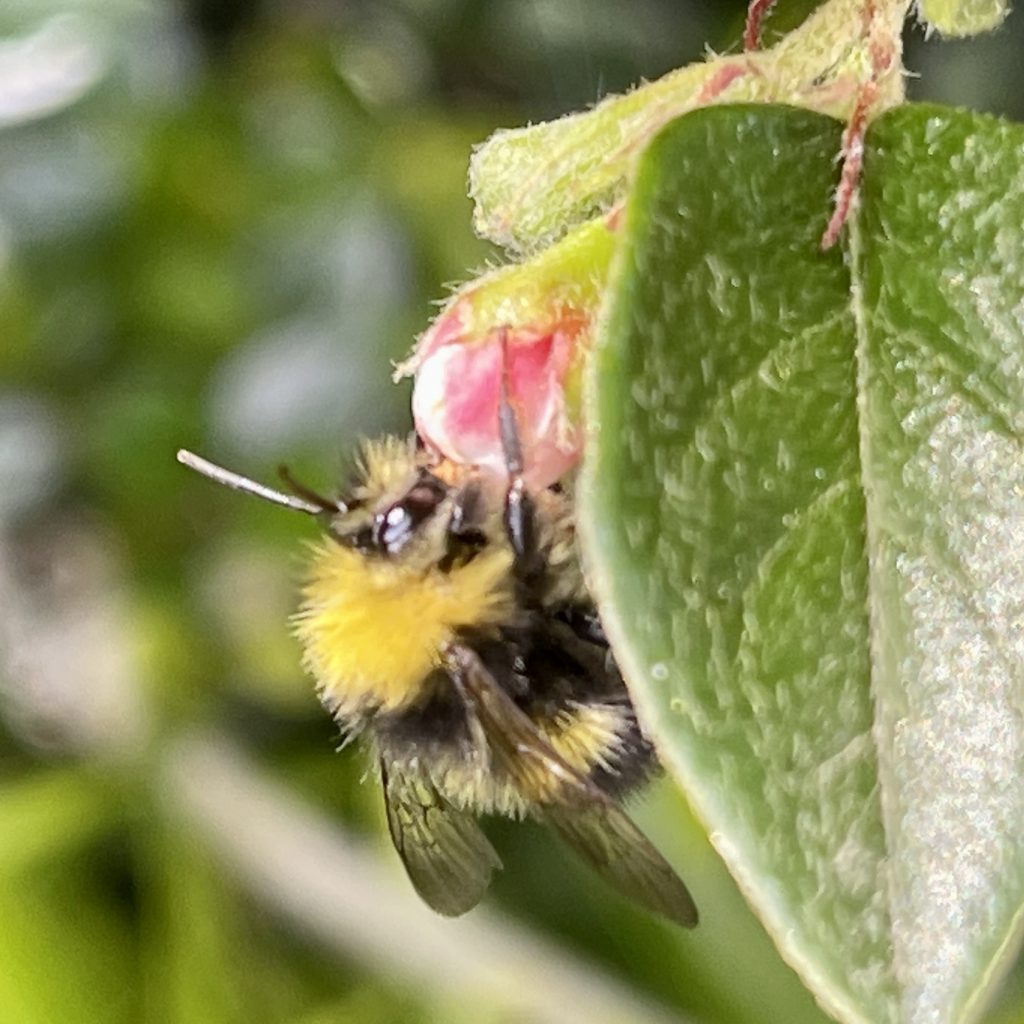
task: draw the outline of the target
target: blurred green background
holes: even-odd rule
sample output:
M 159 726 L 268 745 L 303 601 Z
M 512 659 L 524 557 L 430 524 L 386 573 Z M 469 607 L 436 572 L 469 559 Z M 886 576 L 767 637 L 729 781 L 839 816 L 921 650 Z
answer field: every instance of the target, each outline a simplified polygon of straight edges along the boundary
M 406 429 L 408 393 L 388 378 L 448 288 L 497 256 L 471 235 L 464 179 L 470 147 L 495 128 L 555 116 L 702 55 L 737 46 L 745 3 L 621 0 L 5 0 L 0 6 L 0 1024 L 146 1022 L 173 1024 L 630 1020 L 801 1023 L 824 1019 L 774 950 L 668 783 L 657 787 L 636 814 L 692 882 L 705 921 L 688 936 L 621 903 L 538 828 L 495 823 L 492 833 L 508 867 L 482 909 L 457 923 L 439 920 L 414 900 L 386 836 L 378 794 L 357 751 L 334 752 L 338 735 L 316 702 L 287 627 L 308 522 L 218 489 L 175 464 L 174 449 L 186 445 L 263 479 L 284 459 L 307 479 L 331 487 L 358 435 Z M 907 31 L 914 95 L 1024 116 L 1024 21 L 1019 14 L 991 38 L 946 44 Z M 989 1020 L 1024 1021 L 1024 971 L 1016 969 Z M 807 3 L 782 3 L 773 30 L 797 21 Z

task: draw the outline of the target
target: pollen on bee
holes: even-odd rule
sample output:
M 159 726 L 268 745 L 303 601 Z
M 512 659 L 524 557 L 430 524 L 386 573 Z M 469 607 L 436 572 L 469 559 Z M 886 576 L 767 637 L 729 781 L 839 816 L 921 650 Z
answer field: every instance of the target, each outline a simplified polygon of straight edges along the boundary
M 396 710 L 415 702 L 432 672 L 442 664 L 443 653 L 461 628 L 497 626 L 515 611 L 510 573 L 511 551 L 495 546 L 464 565 L 444 572 L 435 565 L 425 569 L 404 564 L 400 559 L 373 559 L 328 537 L 315 548 L 301 607 L 294 619 L 295 632 L 303 647 L 304 665 L 317 682 L 325 702 L 340 718 L 369 709 Z
M 546 738 L 571 767 L 585 774 L 598 764 L 610 771 L 612 766 L 608 755 L 620 753 L 624 745 L 624 733 L 630 728 L 631 716 L 621 705 L 596 703 L 590 705 L 573 702 L 542 729 Z

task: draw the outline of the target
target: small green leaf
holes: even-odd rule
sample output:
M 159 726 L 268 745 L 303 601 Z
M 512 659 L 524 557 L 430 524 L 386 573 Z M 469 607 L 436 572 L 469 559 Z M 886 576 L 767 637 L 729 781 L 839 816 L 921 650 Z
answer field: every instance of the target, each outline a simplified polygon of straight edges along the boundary
M 961 1022 L 974 1015 L 1016 942 L 1024 891 L 1024 612 L 1024 174 L 1024 130 L 991 119 L 929 108 L 901 108 L 872 128 L 853 255 L 817 250 L 835 186 L 841 125 L 788 108 L 734 107 L 700 111 L 677 120 L 656 139 L 639 165 L 611 287 L 610 306 L 592 365 L 587 456 L 579 522 L 603 615 L 641 713 L 737 880 L 788 959 L 827 1010 L 849 1022 Z
M 533 252 L 555 242 L 569 228 L 608 210 L 622 194 L 625 180 L 639 146 L 665 120 L 665 109 L 671 117 L 687 109 L 713 70 L 707 63 L 688 66 L 625 95 L 609 97 L 592 110 L 524 128 L 498 131 L 476 149 L 470 162 L 469 187 L 474 203 L 474 228 L 482 237 L 519 252 Z
M 970 36 L 992 30 L 1001 24 L 1009 12 L 1009 0 L 918 0 L 918 13 L 921 20 L 944 35 L 956 37 Z
M 470 194 L 474 202 L 474 227 L 481 236 L 520 253 L 531 253 L 553 243 L 571 227 L 613 207 L 626 193 L 634 163 L 652 137 L 665 125 L 686 112 L 713 104 L 745 102 L 788 103 L 844 119 L 853 115 L 860 85 L 873 81 L 872 117 L 904 100 L 900 34 L 911 0 L 875 0 L 872 32 L 865 32 L 866 0 L 825 0 L 795 29 L 768 50 L 718 56 L 680 68 L 623 95 L 609 96 L 591 109 L 550 122 L 496 133 L 474 151 L 469 172 Z M 879 49 L 888 56 L 887 70 L 879 75 L 875 64 Z

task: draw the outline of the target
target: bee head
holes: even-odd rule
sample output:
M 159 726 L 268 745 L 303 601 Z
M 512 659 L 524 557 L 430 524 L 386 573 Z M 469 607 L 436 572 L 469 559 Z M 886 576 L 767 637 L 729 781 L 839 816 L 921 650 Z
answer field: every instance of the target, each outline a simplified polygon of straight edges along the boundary
M 377 501 L 371 502 L 357 498 L 350 499 L 344 510 L 330 517 L 329 531 L 337 540 L 366 554 L 393 557 L 400 554 L 417 539 L 446 532 L 452 504 L 450 488 L 424 468 L 415 473 L 404 490 L 382 494 Z
M 486 503 L 472 484 L 447 482 L 434 472 L 414 444 L 392 436 L 363 444 L 354 477 L 344 496 L 334 499 L 323 496 L 293 478 L 285 466 L 278 471 L 292 493 L 281 492 L 222 468 L 185 450 L 177 453 L 180 462 L 225 486 L 316 517 L 336 541 L 369 557 L 416 559 L 414 553 L 418 548 L 425 562 L 442 560 L 447 556 L 456 558 L 481 546 Z

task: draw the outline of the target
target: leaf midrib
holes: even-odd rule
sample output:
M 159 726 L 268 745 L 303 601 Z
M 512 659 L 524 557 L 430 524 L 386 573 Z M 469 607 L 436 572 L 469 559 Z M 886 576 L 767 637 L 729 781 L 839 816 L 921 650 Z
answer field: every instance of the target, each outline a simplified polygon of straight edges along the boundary
M 878 775 L 878 795 L 886 858 L 881 868 L 887 887 L 886 897 L 887 927 L 893 950 L 892 972 L 898 993 L 900 991 L 898 961 L 892 917 L 894 876 L 891 867 L 893 844 L 891 838 L 898 830 L 898 810 L 894 805 L 895 780 L 890 775 L 890 766 L 879 741 L 879 692 L 878 667 L 882 662 L 879 647 L 882 642 L 880 623 L 884 621 L 879 603 L 876 582 L 877 565 L 871 553 L 880 550 L 880 534 L 878 518 L 872 514 L 878 481 L 871 479 L 870 470 L 868 388 L 869 360 L 868 314 L 864 301 L 861 261 L 863 252 L 860 219 L 856 211 L 848 226 L 850 285 L 849 311 L 854 327 L 854 376 L 858 474 L 863 499 L 864 517 L 863 543 L 867 570 L 865 576 L 865 609 L 868 627 L 868 684 L 872 711 L 874 751 Z

